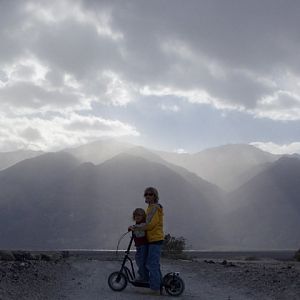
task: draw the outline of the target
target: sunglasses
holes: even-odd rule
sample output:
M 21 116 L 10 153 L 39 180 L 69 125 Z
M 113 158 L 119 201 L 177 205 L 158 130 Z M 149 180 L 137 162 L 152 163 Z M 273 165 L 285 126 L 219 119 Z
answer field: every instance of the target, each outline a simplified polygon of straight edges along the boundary
M 145 192 L 144 197 L 149 196 L 154 196 L 154 193 L 146 193 Z

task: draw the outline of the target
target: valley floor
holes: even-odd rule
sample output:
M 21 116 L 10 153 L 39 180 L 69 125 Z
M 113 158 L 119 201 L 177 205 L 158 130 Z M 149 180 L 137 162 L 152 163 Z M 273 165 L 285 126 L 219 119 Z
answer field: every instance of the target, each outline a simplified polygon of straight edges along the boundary
M 124 291 L 118 293 L 110 290 L 107 284 L 107 278 L 110 273 L 117 270 L 120 266 L 120 261 L 112 259 L 97 259 L 93 257 L 81 257 L 72 256 L 65 258 L 46 260 L 0 261 L 0 300 L 26 299 L 30 300 L 41 299 L 59 299 L 85 300 L 108 299 L 170 299 L 170 296 L 149 296 L 148 289 L 136 288 L 129 285 Z M 254 261 L 236 260 L 224 261 L 220 259 L 200 259 L 190 260 L 162 260 L 162 272 L 179 271 L 186 284 L 185 293 L 178 299 L 229 300 L 267 299 L 293 300 L 300 299 L 300 263 L 294 262 L 282 262 L 274 260 L 262 260 Z

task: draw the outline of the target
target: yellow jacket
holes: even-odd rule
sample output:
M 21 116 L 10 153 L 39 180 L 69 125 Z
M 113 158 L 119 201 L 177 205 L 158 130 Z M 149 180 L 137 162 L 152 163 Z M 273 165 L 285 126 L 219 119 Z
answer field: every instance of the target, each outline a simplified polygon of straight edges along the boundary
M 164 240 L 163 223 L 163 217 L 164 213 L 163 212 L 163 207 L 159 204 L 150 204 L 147 209 L 146 214 L 147 214 L 146 221 L 146 227 L 145 225 L 147 239 L 149 243 Z

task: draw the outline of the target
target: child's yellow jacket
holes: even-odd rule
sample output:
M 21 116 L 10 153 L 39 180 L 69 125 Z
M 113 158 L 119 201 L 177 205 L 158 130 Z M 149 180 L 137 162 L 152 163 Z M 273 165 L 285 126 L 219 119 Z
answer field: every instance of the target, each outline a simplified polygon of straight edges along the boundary
M 164 215 L 163 211 L 163 207 L 159 204 L 150 204 L 147 209 L 146 226 L 146 233 L 147 239 L 149 243 L 164 240 L 163 223 L 163 215 Z

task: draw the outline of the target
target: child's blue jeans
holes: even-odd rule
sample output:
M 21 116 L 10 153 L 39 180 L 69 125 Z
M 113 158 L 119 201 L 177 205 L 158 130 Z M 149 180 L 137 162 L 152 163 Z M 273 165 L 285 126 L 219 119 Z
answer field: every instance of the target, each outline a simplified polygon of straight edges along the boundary
M 160 259 L 162 243 L 159 242 L 157 243 L 148 244 L 148 255 L 147 260 L 146 267 L 149 271 L 149 280 L 150 288 L 153 290 L 160 290 L 162 280 L 162 276 L 160 268 Z
M 148 245 L 142 245 L 136 247 L 136 251 L 135 260 L 138 267 L 138 271 L 139 277 L 140 280 L 149 281 L 149 272 L 146 267 L 147 258 L 148 254 Z

